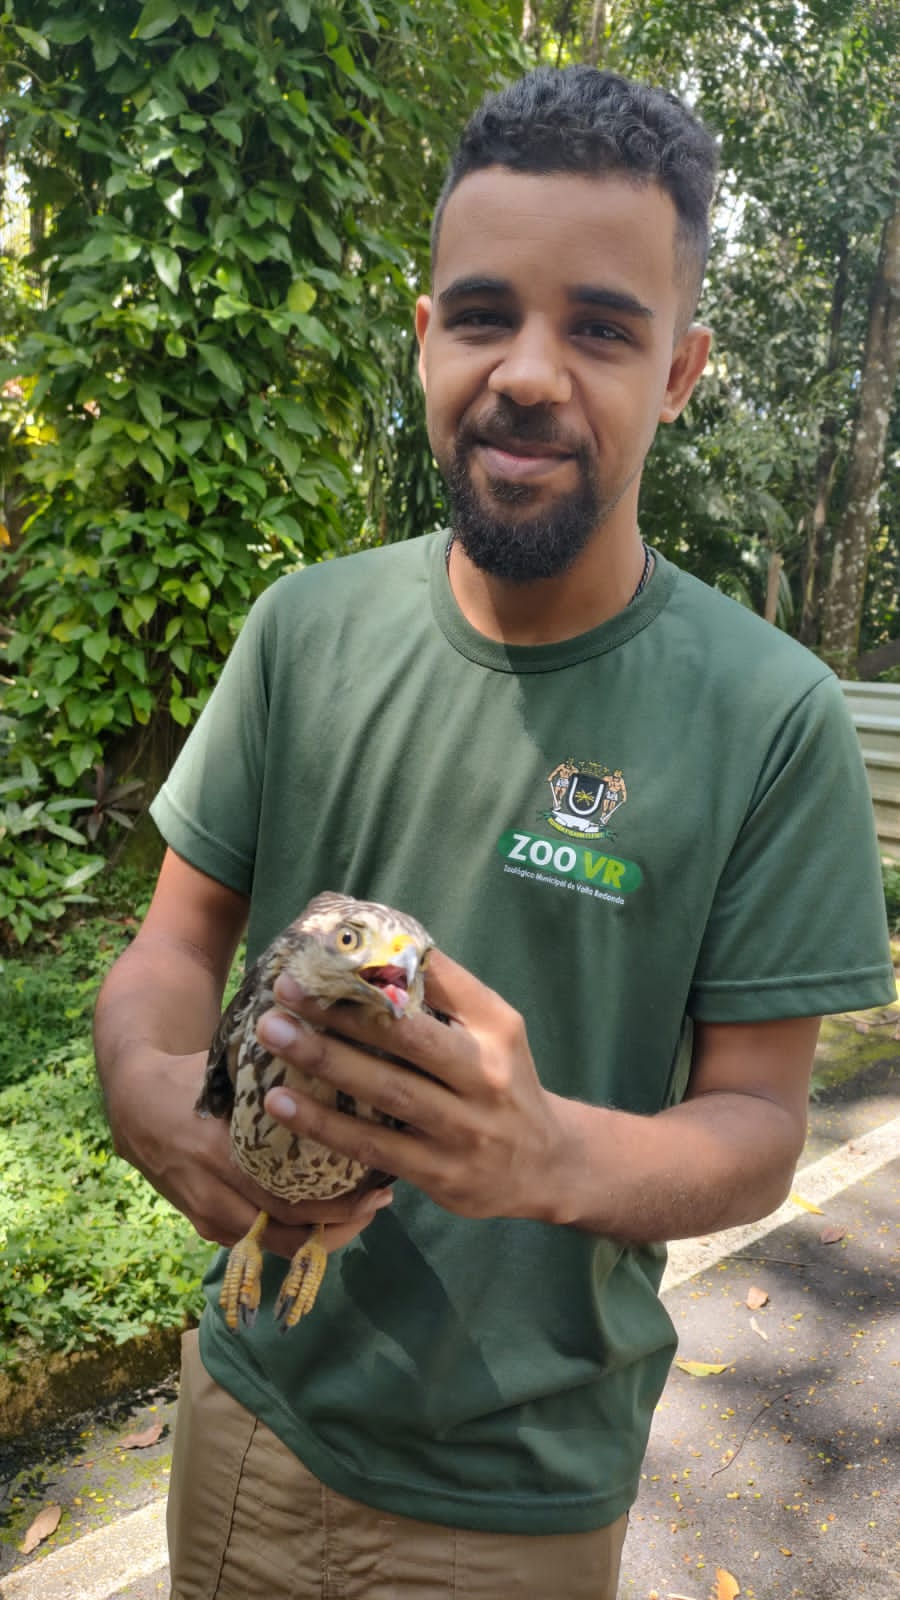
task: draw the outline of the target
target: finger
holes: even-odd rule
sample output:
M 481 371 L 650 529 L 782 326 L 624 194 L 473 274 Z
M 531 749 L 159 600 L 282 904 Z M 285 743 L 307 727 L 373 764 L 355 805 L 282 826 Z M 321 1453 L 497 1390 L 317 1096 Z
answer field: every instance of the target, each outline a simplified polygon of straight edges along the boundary
M 261 1041 L 271 1048 L 276 1042 L 279 1056 L 300 1064 L 293 1048 L 295 1043 L 305 1071 L 332 1085 L 358 1102 L 371 1105 L 388 1116 L 411 1126 L 421 1132 L 441 1136 L 451 1130 L 458 1111 L 458 1095 L 449 1091 L 446 1084 L 435 1079 L 444 1072 L 448 1030 L 440 1024 L 435 1025 L 443 1051 L 434 1076 L 424 1075 L 407 1064 L 372 1054 L 365 1040 L 348 1039 L 343 1035 L 319 1035 L 313 1055 L 309 1056 L 302 1024 L 292 1024 L 283 1013 L 270 1013 L 260 1019 L 257 1032 Z M 349 1029 L 355 1026 L 354 1012 L 359 1007 L 347 1006 Z M 293 1038 L 288 1036 L 294 1027 L 297 1031 Z
M 470 1028 L 476 1028 L 490 1017 L 498 1004 L 505 1004 L 498 994 L 444 952 L 435 948 L 430 951 L 425 969 L 425 986 L 427 1003 L 434 1009 Z M 330 1019 L 336 1011 L 355 1010 L 365 1017 L 364 1008 L 349 1006 L 323 1007 L 320 1001 L 305 996 L 295 979 L 283 972 L 277 979 L 274 988 L 276 997 L 282 1005 L 319 1027 L 330 1026 Z M 413 1021 L 411 1017 L 398 1019 L 402 1022 Z M 385 1018 L 386 1025 L 390 1026 L 390 1018 Z
M 419 1141 L 416 1136 L 340 1112 L 296 1091 L 279 1087 L 269 1091 L 264 1102 L 266 1111 L 294 1133 L 314 1140 L 370 1169 L 388 1171 L 421 1186 L 430 1169 Z
M 446 1015 L 472 1032 L 477 1034 L 489 1028 L 499 1012 L 507 1012 L 512 1009 L 500 995 L 440 949 L 430 952 L 425 972 L 426 999 L 429 1006 Z
M 478 1040 L 464 1026 L 450 1026 L 422 1012 L 397 1018 L 371 1016 L 364 1007 L 351 1003 L 339 1003 L 327 1010 L 327 1033 L 323 1033 L 323 1012 L 318 1002 L 304 996 L 293 980 L 281 976 L 275 984 L 276 997 L 288 1010 L 265 1013 L 256 1028 L 260 1042 L 314 1075 L 327 1076 L 327 1039 L 335 1035 L 371 1050 L 396 1057 L 459 1094 L 475 1093 L 481 1080 Z M 364 1092 L 361 1096 L 393 1115 L 404 1117 L 402 1112 Z M 503 1014 L 516 1015 L 500 998 L 479 984 L 479 989 L 493 998 Z M 311 1022 L 318 1031 L 310 1034 L 301 1024 Z M 351 1085 L 340 1081 L 340 1087 L 354 1093 Z

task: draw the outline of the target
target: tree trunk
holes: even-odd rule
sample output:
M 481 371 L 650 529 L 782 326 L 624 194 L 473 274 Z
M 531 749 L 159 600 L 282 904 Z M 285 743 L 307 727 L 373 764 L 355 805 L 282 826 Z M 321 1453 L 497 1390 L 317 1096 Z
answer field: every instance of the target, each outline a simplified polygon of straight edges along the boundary
M 586 63 L 595 67 L 599 66 L 606 55 L 606 44 L 605 40 L 607 17 L 607 6 L 604 0 L 593 0 L 590 16 L 589 36 L 586 41 L 585 58 Z
M 781 577 L 784 564 L 782 553 L 773 549 L 769 554 L 767 576 L 767 587 L 764 616 L 766 621 L 775 624 L 777 616 Z
M 807 520 L 807 540 L 803 576 L 803 594 L 799 634 L 800 641 L 813 646 L 818 639 L 821 592 L 821 564 L 823 537 L 827 526 L 835 466 L 838 450 L 838 419 L 834 410 L 830 410 L 823 419 L 820 430 L 820 445 L 815 474 L 814 501 Z M 848 247 L 846 239 L 842 238 L 839 247 L 829 323 L 829 343 L 825 372 L 828 377 L 837 370 L 840 362 L 840 339 L 846 295 L 848 274 Z
M 886 221 L 872 293 L 856 420 L 848 470 L 846 499 L 834 541 L 831 568 L 825 599 L 820 653 L 841 677 L 854 674 L 869 549 L 876 527 L 879 491 L 884 468 L 885 445 L 900 357 L 900 192 Z

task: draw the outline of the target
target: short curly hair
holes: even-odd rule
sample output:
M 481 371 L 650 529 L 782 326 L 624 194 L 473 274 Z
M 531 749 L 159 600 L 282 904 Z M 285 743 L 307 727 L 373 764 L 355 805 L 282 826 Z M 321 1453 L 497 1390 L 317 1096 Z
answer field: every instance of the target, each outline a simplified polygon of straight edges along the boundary
M 688 321 L 699 298 L 709 247 L 709 216 L 716 180 L 718 153 L 715 139 L 694 114 L 672 93 L 588 66 L 578 65 L 559 69 L 540 67 L 483 100 L 463 131 L 436 206 L 431 235 L 432 266 L 436 258 L 443 215 L 450 194 L 469 173 L 498 165 L 522 174 L 569 173 L 586 176 L 620 174 L 638 183 L 656 182 L 671 197 L 677 212 L 676 265 L 690 303 Z

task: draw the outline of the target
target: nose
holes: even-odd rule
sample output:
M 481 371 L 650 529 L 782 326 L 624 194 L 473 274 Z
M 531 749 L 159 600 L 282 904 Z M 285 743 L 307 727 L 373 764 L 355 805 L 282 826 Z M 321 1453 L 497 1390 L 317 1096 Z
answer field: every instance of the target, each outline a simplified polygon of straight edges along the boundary
M 492 392 L 503 395 L 522 407 L 552 404 L 563 405 L 571 398 L 572 384 L 563 349 L 552 330 L 541 320 L 533 320 L 523 324 L 505 346 L 502 360 L 493 368 L 488 384 Z

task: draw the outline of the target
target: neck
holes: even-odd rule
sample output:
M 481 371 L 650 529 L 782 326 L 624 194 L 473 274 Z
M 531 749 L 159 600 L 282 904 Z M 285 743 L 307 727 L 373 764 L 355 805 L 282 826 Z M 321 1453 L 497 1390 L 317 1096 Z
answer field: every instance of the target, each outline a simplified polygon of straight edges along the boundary
M 475 566 L 455 539 L 450 547 L 449 578 L 454 597 L 469 624 L 487 638 L 512 645 L 553 644 L 583 634 L 626 609 L 641 582 L 645 566 L 645 547 L 635 522 L 626 536 L 609 537 L 605 529 L 593 539 L 565 574 L 524 584 L 490 576 Z

